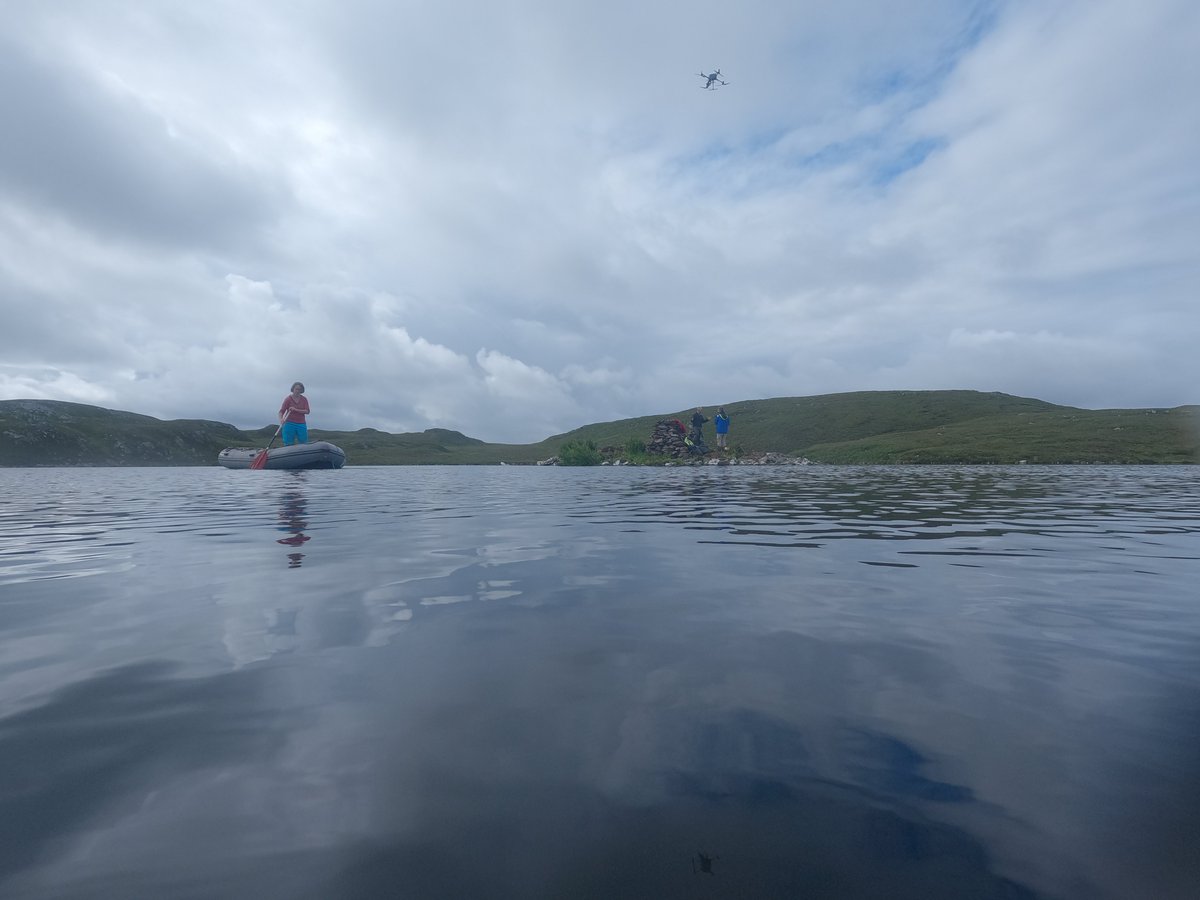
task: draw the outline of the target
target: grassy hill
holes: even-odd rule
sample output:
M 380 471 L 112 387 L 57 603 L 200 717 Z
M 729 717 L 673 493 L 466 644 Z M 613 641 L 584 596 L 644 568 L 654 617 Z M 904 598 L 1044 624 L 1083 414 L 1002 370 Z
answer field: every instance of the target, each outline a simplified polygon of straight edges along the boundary
M 275 426 L 245 432 L 225 423 L 200 420 L 161 420 L 143 415 L 60 401 L 15 400 L 0 402 L 0 466 L 97 466 L 214 465 L 221 449 L 233 446 L 265 447 L 275 433 Z M 496 463 L 503 456 L 504 445 L 491 445 L 446 429 L 431 429 L 421 433 L 395 435 L 367 428 L 352 432 L 310 430 L 311 440 L 330 440 L 343 448 L 354 464 Z M 532 452 L 515 452 L 508 461 L 536 461 Z
M 805 450 L 810 458 L 832 463 L 1003 463 L 1026 462 L 1033 464 L 1084 463 L 1200 463 L 1200 406 L 1157 410 L 1087 410 L 1059 408 L 1053 410 L 982 417 L 931 428 L 882 434 L 851 441 L 822 443 Z
M 1042 401 L 1001 394 L 966 391 L 878 391 L 743 401 L 723 404 L 732 418 L 730 443 L 752 451 L 772 451 L 806 455 L 809 448 L 920 428 L 939 426 L 986 416 L 1063 409 Z M 569 440 L 592 440 L 598 445 L 622 445 L 631 438 L 648 436 L 658 420 L 676 418 L 689 426 L 693 408 L 658 415 L 585 426 L 542 442 L 548 447 L 556 447 Z M 710 423 L 704 427 L 711 443 L 714 428 Z M 704 407 L 705 414 L 711 419 L 717 407 Z
M 0 401 L 0 466 L 50 466 L 205 465 L 213 463 L 221 449 L 249 439 L 231 425 L 211 421 L 193 420 L 162 421 L 148 416 L 73 403 L 35 400 Z
M 1200 463 L 1200 406 L 1186 406 L 1173 409 L 1085 410 L 1005 394 L 968 391 L 877 391 L 744 401 L 723 404 L 731 417 L 730 446 L 751 453 L 773 451 L 805 456 L 815 462 L 872 464 L 911 463 Z M 622 446 L 631 438 L 645 438 L 659 419 L 677 418 L 690 425 L 691 408 L 666 414 L 585 426 L 541 443 L 549 455 L 568 440 L 591 440 L 598 446 Z M 704 426 L 711 444 L 713 425 Z M 705 407 L 710 420 L 717 407 Z
M 343 432 L 309 429 L 310 440 L 326 440 L 336 444 L 346 452 L 349 464 L 358 465 L 485 464 L 509 463 L 513 464 L 532 463 L 553 454 L 534 449 L 540 445 L 520 445 L 490 444 L 447 429 L 431 429 L 418 433 L 391 434 L 368 428 L 352 432 Z M 274 429 L 267 429 L 267 440 Z
M 1169 409 L 1083 410 L 1004 394 L 967 391 L 881 391 L 743 401 L 724 404 L 732 419 L 730 447 L 748 454 L 771 451 L 804 456 L 818 463 L 1200 463 L 1200 406 Z M 231 446 L 266 446 L 275 427 L 244 432 L 224 423 L 196 420 L 164 421 L 132 413 L 56 401 L 0 401 L 0 466 L 75 465 L 212 465 L 221 449 Z M 432 429 L 419 433 L 391 434 L 368 428 L 350 432 L 310 429 L 312 440 L 330 440 L 345 449 L 350 465 L 532 463 L 555 455 L 568 441 L 592 441 L 599 447 L 623 447 L 631 440 L 647 440 L 658 420 L 676 418 L 689 423 L 691 409 L 584 426 L 530 445 L 491 444 L 446 429 Z M 704 408 L 710 419 L 716 407 Z M 711 443 L 712 424 L 705 427 Z

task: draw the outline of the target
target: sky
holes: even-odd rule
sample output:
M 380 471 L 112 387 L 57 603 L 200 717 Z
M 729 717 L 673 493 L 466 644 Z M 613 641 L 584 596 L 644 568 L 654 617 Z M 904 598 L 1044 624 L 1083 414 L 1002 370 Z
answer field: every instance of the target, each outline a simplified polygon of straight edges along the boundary
M 13 0 L 0 21 L 0 399 L 62 399 L 170 419 L 200 417 L 252 429 L 271 424 L 293 380 L 305 382 L 315 429 L 454 430 L 488 441 L 529 444 L 586 424 L 761 398 L 872 390 L 992 390 L 1087 408 L 1171 407 L 1200 401 L 1200 5 L 1190 0 L 688 0 L 577 2 L 573 0 L 205 0 Z M 720 69 L 727 84 L 707 91 L 701 74 Z

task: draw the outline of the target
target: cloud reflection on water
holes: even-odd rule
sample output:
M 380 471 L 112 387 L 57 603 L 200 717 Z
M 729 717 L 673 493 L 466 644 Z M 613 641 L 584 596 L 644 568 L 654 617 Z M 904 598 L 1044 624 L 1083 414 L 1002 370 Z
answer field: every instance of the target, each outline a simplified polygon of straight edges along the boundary
M 132 571 L 26 581 L 3 597 L 0 761 L 10 768 L 0 811 L 42 816 L 10 845 L 9 882 L 31 897 L 156 897 L 213 891 L 224 896 L 634 896 L 985 897 L 1182 897 L 1195 869 L 1175 836 L 1196 830 L 1195 660 L 1200 634 L 1194 591 L 1200 522 L 1194 476 L 1183 471 L 829 470 L 738 472 L 350 471 L 298 481 L 236 473 L 92 474 L 98 485 L 120 483 L 158 511 L 141 525 L 110 517 Z M 275 534 L 305 534 L 303 567 L 282 567 Z M 712 875 L 693 870 L 699 852 L 714 858 Z M 39 755 L 50 781 L 36 782 Z M 744 539 L 753 530 L 783 541 Z M 87 780 L 77 797 L 59 793 Z

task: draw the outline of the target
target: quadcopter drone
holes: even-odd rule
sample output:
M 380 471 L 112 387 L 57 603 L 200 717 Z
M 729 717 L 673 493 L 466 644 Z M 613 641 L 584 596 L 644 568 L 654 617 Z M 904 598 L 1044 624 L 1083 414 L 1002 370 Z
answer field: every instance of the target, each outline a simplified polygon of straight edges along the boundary
M 702 88 L 708 90 L 715 90 L 720 86 L 728 84 L 728 82 L 722 79 L 720 69 L 716 69 L 713 73 L 706 74 L 702 72 L 698 76 L 707 79 Z

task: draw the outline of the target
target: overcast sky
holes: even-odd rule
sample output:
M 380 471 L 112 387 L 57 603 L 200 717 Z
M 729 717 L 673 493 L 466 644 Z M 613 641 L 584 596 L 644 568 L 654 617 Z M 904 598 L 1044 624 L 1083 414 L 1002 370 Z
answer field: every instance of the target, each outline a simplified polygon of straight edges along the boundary
M 661 0 L 462 0 L 456 3 L 391 0 L 13 0 L 0 17 L 0 397 L 69 400 L 169 418 L 208 418 L 250 428 L 270 424 L 293 379 L 306 382 L 316 428 L 414 431 L 445 426 L 485 440 L 527 443 L 589 423 L 757 398 L 887 389 L 978 389 L 1091 408 L 1173 406 L 1200 401 L 1200 5 L 1192 0 Z M 708 92 L 699 73 L 720 68 L 729 84 Z

